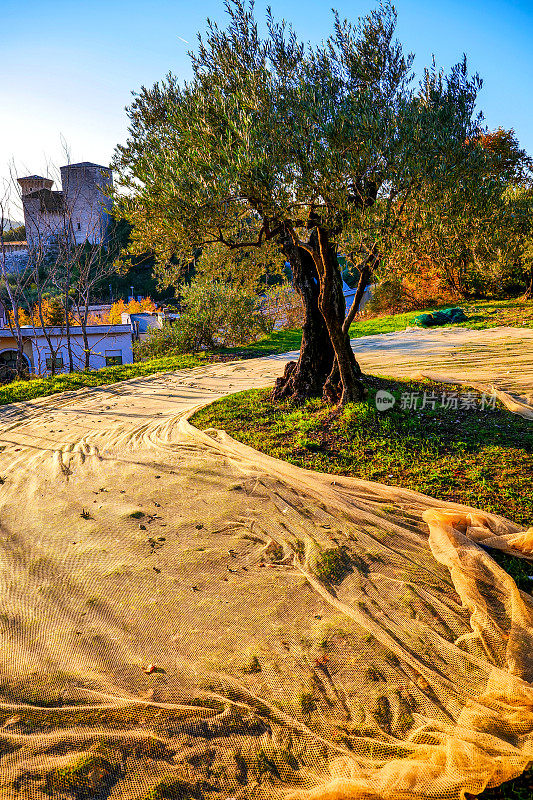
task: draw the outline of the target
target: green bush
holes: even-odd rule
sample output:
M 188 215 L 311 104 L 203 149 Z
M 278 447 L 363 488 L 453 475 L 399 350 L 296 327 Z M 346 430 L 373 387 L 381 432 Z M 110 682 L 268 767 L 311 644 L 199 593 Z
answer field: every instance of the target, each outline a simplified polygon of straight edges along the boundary
M 304 321 L 304 310 L 302 301 L 300 297 L 293 287 L 290 282 L 286 281 L 282 283 L 271 287 L 266 290 L 264 300 L 261 306 L 261 311 L 265 319 L 265 325 L 270 324 L 269 333 L 274 329 L 283 330 L 301 328 Z
M 148 338 L 143 341 L 135 342 L 133 347 L 134 361 L 144 361 L 148 359 L 165 357 L 166 356 L 179 356 L 189 351 L 189 342 L 186 330 L 178 323 L 165 322 L 162 328 L 151 328 L 148 332 Z
M 255 341 L 271 331 L 271 320 L 262 313 L 260 298 L 253 292 L 246 288 L 222 282 L 204 280 L 196 280 L 181 290 L 184 311 L 176 322 L 167 324 L 162 328 L 150 331 L 148 338 L 137 349 L 136 354 L 141 359 L 164 355 L 196 352 L 217 347 L 232 347 L 248 344 Z
M 386 280 L 376 285 L 373 290 L 372 295 L 367 305 L 365 310 L 373 314 L 378 314 L 386 312 L 393 313 L 397 313 L 401 311 L 410 310 L 412 306 L 407 297 L 403 286 L 400 280 Z

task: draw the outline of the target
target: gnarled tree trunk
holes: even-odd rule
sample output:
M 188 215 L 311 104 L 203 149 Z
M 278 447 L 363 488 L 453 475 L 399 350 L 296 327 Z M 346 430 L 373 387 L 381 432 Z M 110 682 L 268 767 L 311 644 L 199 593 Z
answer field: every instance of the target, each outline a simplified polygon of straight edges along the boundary
M 334 359 L 334 351 L 323 316 L 320 311 L 318 304 L 320 286 L 317 272 L 313 259 L 308 251 L 288 243 L 285 249 L 290 261 L 293 274 L 293 284 L 302 299 L 304 307 L 304 322 L 302 332 L 302 343 L 298 362 L 289 362 L 282 377 L 277 379 L 273 394 L 275 400 L 290 398 L 296 400 L 303 400 L 313 396 L 320 396 L 327 378 L 332 368 Z
M 341 277 L 335 248 L 324 229 L 317 226 L 312 229 L 308 244 L 295 244 L 294 239 L 285 246 L 293 271 L 294 286 L 302 298 L 305 314 L 302 343 L 299 360 L 288 364 L 282 377 L 277 380 L 273 393 L 274 400 L 289 398 L 300 400 L 322 395 L 330 402 L 344 404 L 362 399 L 365 393 L 361 371 L 351 348 L 348 332 L 343 329 L 346 310 Z
M 335 355 L 334 363 L 323 389 L 324 396 L 330 401 L 343 405 L 363 399 L 364 389 L 362 374 L 351 347 L 348 333 L 343 327 L 346 314 L 346 308 L 340 272 L 335 248 L 331 243 L 328 235 L 324 229 L 317 227 L 311 232 L 310 243 L 313 249 L 314 259 L 320 279 L 319 307 L 326 324 Z

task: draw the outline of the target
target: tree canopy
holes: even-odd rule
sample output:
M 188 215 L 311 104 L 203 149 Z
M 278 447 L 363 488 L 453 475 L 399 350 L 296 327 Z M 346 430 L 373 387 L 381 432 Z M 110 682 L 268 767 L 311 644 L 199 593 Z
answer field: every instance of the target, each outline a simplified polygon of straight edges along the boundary
M 481 143 L 483 128 L 474 108 L 482 80 L 469 74 L 465 57 L 446 75 L 432 64 L 416 86 L 412 74 L 413 54 L 405 54 L 395 37 L 396 11 L 387 1 L 354 24 L 334 14 L 332 34 L 318 45 L 301 43 L 291 26 L 266 15 L 266 35 L 261 36 L 252 6 L 240 0 L 227 3 L 228 25 L 224 30 L 211 21 L 191 57 L 193 78 L 182 84 L 172 73 L 150 89 L 143 87 L 129 109 L 130 124 L 128 141 L 116 149 L 115 165 L 123 191 L 118 207 L 133 225 L 133 249 L 154 251 L 161 281 L 177 280 L 181 266 L 190 262 L 191 254 L 205 248 L 252 252 L 267 244 L 281 248 L 291 263 L 295 288 L 301 293 L 306 313 L 300 358 L 277 383 L 277 396 L 303 397 L 323 392 L 332 400 L 346 402 L 360 398 L 364 391 L 362 376 L 349 345 L 338 259 L 339 251 L 349 253 L 369 270 L 405 234 L 405 209 L 431 196 L 436 216 L 452 195 L 457 197 L 488 171 L 489 149 Z

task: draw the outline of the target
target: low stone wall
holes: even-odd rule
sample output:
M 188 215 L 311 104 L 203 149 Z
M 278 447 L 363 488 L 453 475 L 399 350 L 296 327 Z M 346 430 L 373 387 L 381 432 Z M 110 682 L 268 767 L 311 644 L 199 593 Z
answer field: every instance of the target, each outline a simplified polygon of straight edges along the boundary
M 8 250 L 7 247 L 4 255 L 5 261 L 5 270 L 9 273 L 17 272 L 23 270 L 27 266 L 29 257 L 27 249 Z

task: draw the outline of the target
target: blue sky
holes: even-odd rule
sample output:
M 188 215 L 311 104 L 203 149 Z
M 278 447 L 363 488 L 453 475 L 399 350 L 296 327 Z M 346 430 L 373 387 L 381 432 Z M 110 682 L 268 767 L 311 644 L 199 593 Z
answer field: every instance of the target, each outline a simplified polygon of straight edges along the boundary
M 90 4 L 71 0 L 0 0 L 0 43 L 1 65 L 0 96 L 0 178 L 9 175 L 8 163 L 14 161 L 18 174 L 44 173 L 65 163 L 64 142 L 73 161 L 87 160 L 105 164 L 111 159 L 115 144 L 126 137 L 127 119 L 123 109 L 131 101 L 131 91 L 160 79 L 170 70 L 185 79 L 190 73 L 187 51 L 194 44 L 197 31 L 205 29 L 205 17 L 224 21 L 223 0 L 206 0 L 194 3 L 189 0 L 91 0 Z M 435 53 L 437 63 L 447 69 L 466 52 L 471 70 L 479 72 L 484 80 L 479 106 L 484 111 L 488 127 L 514 128 L 522 145 L 533 154 L 533 0 L 438 0 L 397 0 L 398 36 L 406 49 L 415 52 L 415 69 L 421 71 Z M 288 2 L 270 1 L 275 16 L 290 20 L 303 40 L 318 41 L 331 31 L 332 5 L 344 16 L 354 20 L 375 6 L 367 0 L 292 0 Z M 256 0 L 257 16 L 262 19 L 267 2 Z

